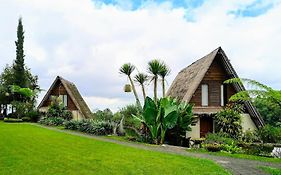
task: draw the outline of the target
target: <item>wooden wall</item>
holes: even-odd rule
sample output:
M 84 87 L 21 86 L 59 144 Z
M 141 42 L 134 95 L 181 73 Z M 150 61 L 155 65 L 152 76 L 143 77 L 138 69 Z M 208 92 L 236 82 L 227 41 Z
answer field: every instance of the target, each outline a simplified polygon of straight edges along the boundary
M 208 96 L 209 101 L 209 105 L 207 106 L 220 106 L 221 104 L 221 86 L 225 80 L 229 79 L 231 77 L 228 77 L 226 71 L 225 71 L 220 59 L 220 55 L 217 55 L 217 57 L 211 65 L 205 76 L 190 101 L 190 103 L 196 104 L 194 105 L 197 106 L 201 106 L 201 85 L 203 84 L 207 84 L 208 86 L 208 90 L 209 98 Z M 236 93 L 235 88 L 231 85 L 225 85 L 227 95 L 227 99 L 229 99 L 232 95 Z
M 59 80 L 55 85 L 53 89 L 51 91 L 50 95 L 47 100 L 43 103 L 43 107 L 49 106 L 51 103 L 51 96 L 67 95 L 67 107 L 65 107 L 69 110 L 77 110 L 77 107 L 76 106 L 70 97 L 67 93 L 66 89 L 65 88 L 61 83 Z

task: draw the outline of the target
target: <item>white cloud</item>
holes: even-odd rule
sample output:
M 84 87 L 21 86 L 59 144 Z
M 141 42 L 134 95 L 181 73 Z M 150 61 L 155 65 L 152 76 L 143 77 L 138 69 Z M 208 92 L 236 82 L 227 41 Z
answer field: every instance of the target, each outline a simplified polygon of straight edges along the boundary
M 17 20 L 20 14 L 23 18 L 26 40 L 26 62 L 38 76 L 43 90 L 48 88 L 56 75 L 60 75 L 76 83 L 92 109 L 109 107 L 116 109 L 134 101 L 133 94 L 124 94 L 123 85 L 129 81 L 118 73 L 118 68 L 125 62 L 132 62 L 137 66 L 139 71 L 146 71 L 146 64 L 150 59 L 157 58 L 165 60 L 172 69 L 172 73 L 168 79 L 169 85 L 180 70 L 219 46 L 223 48 L 236 69 L 239 75 L 259 80 L 277 88 L 281 88 L 279 83 L 281 78 L 279 71 L 281 63 L 278 51 L 281 44 L 281 25 L 280 21 L 281 15 L 281 7 L 280 3 L 275 4 L 267 13 L 253 18 L 237 17 L 228 13 L 253 2 L 253 0 L 220 1 L 214 0 L 207 1 L 201 6 L 195 9 L 172 8 L 171 3 L 164 3 L 159 6 L 155 3 L 146 3 L 139 10 L 130 11 L 131 4 L 126 4 L 121 8 L 110 5 L 97 5 L 89 0 L 63 0 L 59 1 L 51 0 L 0 0 L 0 25 L 0 42 L 1 56 L 0 65 L 11 63 L 15 56 L 15 45 Z M 191 15 L 194 21 L 189 21 L 184 17 Z M 151 89 L 147 89 L 151 95 Z

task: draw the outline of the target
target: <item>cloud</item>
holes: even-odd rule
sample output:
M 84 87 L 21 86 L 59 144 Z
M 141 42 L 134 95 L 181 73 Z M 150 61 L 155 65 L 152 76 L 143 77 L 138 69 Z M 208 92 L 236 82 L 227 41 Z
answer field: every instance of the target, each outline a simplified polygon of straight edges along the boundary
M 48 89 L 56 75 L 60 75 L 76 84 L 92 109 L 111 107 L 116 110 L 126 104 L 135 102 L 134 96 L 123 92 L 123 85 L 129 82 L 126 77 L 119 74 L 118 69 L 124 62 L 132 62 L 137 66 L 138 71 L 145 72 L 147 62 L 154 58 L 162 59 L 172 68 L 172 73 L 168 78 L 169 86 L 180 70 L 219 46 L 223 48 L 240 76 L 259 80 L 276 88 L 281 88 L 279 83 L 281 78 L 279 71 L 281 63 L 278 52 L 281 42 L 280 1 L 271 1 L 274 5 L 264 12 L 252 17 L 238 16 L 229 12 L 247 8 L 256 0 L 237 0 L 233 1 L 213 0 L 206 0 L 196 5 L 187 0 L 185 5 L 175 4 L 176 1 L 142 1 L 137 5 L 128 1 L 120 7 L 120 0 L 116 3 L 98 3 L 97 1 L 83 0 L 78 1 L 74 0 L 11 0 L 1 4 L 0 15 L 1 26 L 0 31 L 0 62 L 3 68 L 5 64 L 11 63 L 15 57 L 15 51 L 16 29 L 18 17 L 22 15 L 25 32 L 25 45 L 26 63 L 32 69 L 33 73 L 39 75 L 39 81 L 42 89 Z M 152 95 L 152 88 L 148 87 L 148 94 Z M 140 98 L 142 92 L 138 91 Z

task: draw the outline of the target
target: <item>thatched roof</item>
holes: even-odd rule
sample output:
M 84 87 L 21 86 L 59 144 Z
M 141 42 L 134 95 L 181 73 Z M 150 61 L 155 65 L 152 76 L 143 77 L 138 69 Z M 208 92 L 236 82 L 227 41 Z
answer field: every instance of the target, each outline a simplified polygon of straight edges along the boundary
M 223 66 L 227 73 L 230 78 L 238 78 L 238 76 L 231 64 L 229 60 L 224 52 L 221 47 L 219 47 L 207 55 L 193 63 L 179 72 L 168 91 L 166 95 L 176 98 L 181 101 L 189 102 L 196 90 L 200 84 L 215 58 L 221 59 Z M 263 126 L 264 122 L 256 109 L 248 100 L 245 104 L 246 109 L 248 110 L 250 115 L 258 127 L 259 126 Z M 245 90 L 244 86 L 240 84 L 234 83 L 234 87 L 237 92 Z
M 59 76 L 57 76 L 55 80 L 49 89 L 39 105 L 38 108 L 42 107 L 45 101 L 49 99 L 48 98 L 51 94 L 51 92 L 57 82 L 60 81 L 65 88 L 67 92 L 67 93 L 79 111 L 83 114 L 85 118 L 90 118 L 92 114 L 88 106 L 82 97 L 74 83 L 71 82 Z

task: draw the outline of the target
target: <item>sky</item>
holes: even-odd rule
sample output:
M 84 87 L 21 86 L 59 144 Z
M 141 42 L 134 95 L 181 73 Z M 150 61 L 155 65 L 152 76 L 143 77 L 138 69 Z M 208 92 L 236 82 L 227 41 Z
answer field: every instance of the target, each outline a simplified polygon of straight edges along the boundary
M 124 85 L 129 83 L 127 77 L 120 74 L 118 70 L 123 63 L 129 62 L 138 67 L 134 73 L 147 71 L 147 62 L 153 59 L 160 59 L 166 62 L 171 68 L 171 73 L 167 78 L 167 86 L 169 87 L 179 71 L 221 45 L 240 77 L 254 79 L 280 90 L 281 75 L 280 73 L 281 59 L 279 52 L 281 48 L 281 0 L 173 0 L 169 1 L 163 0 L 39 0 L 0 0 L 0 70 L 4 68 L 6 64 L 11 64 L 15 58 L 15 50 L 16 30 L 19 16 L 22 16 L 25 33 L 25 58 L 26 64 L 34 74 L 39 76 L 39 83 L 42 89 L 47 90 L 57 75 L 61 76 L 70 81 L 75 83 L 91 110 L 110 108 L 115 111 L 127 105 L 135 102 L 133 93 L 124 93 L 123 89 Z M 152 95 L 152 83 L 147 86 L 148 95 Z M 42 91 L 37 101 L 41 100 L 46 91 Z M 141 98 L 140 87 L 137 87 L 138 93 Z M 159 87 L 159 96 L 162 91 Z

